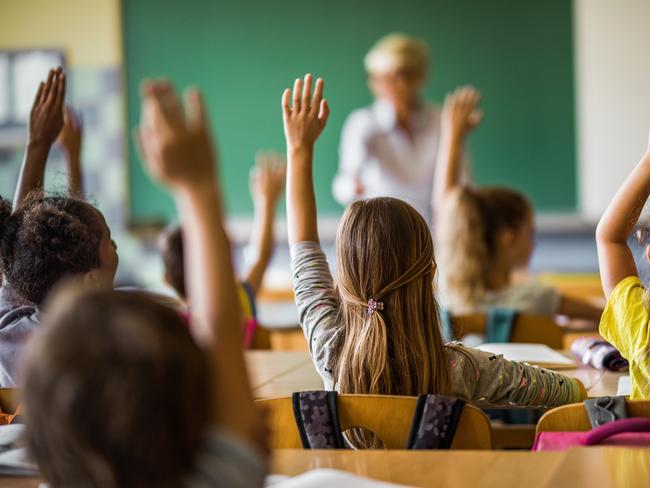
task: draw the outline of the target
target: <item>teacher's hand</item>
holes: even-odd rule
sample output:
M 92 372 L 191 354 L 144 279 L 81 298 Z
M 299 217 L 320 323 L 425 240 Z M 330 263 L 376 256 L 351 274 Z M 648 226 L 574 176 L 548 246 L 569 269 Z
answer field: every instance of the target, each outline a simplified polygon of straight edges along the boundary
M 464 86 L 457 89 L 446 96 L 443 109 L 442 120 L 443 128 L 449 132 L 452 137 L 463 139 L 479 124 L 483 117 L 483 113 L 478 107 L 481 97 L 480 93 L 471 86 Z

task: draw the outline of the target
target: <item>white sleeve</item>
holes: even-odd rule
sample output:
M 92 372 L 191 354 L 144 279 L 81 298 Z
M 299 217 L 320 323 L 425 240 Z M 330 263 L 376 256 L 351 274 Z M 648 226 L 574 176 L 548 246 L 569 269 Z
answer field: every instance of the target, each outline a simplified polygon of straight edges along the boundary
M 362 170 L 362 168 L 367 159 L 367 145 L 365 135 L 367 131 L 369 122 L 368 118 L 356 111 L 349 116 L 343 126 L 339 151 L 339 166 L 338 171 L 334 179 L 332 188 L 334 197 L 341 205 L 346 206 L 356 199 L 355 180 Z

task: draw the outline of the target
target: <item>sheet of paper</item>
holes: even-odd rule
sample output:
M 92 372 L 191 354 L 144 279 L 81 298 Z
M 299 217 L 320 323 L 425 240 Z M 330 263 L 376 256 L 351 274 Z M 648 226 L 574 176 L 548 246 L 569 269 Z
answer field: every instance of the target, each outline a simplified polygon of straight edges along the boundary
M 294 477 L 289 477 L 274 475 L 268 476 L 264 487 L 281 488 L 319 488 L 344 487 L 367 488 L 406 488 L 406 485 L 401 485 L 384 482 L 354 475 L 343 471 L 331 469 L 315 469 Z
M 618 381 L 617 396 L 628 396 L 631 394 L 632 386 L 631 378 L 628 374 L 620 377 Z
M 549 368 L 550 367 L 570 368 L 576 366 L 576 362 L 559 352 L 552 349 L 546 345 L 538 344 L 512 343 L 483 343 L 476 348 L 484 351 L 503 355 L 505 359 L 524 362 Z

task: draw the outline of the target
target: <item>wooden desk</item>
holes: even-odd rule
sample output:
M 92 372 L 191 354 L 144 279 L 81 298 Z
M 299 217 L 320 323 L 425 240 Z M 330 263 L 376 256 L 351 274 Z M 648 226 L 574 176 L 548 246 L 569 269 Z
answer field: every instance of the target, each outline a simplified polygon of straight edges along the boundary
M 249 361 L 249 369 L 256 398 L 262 398 L 288 396 L 297 391 L 317 389 L 323 389 L 322 381 L 316 371 L 308 352 L 257 352 L 251 351 L 246 353 Z M 578 368 L 559 371 L 564 374 L 579 379 L 585 385 L 591 397 L 606 396 L 612 396 L 616 394 L 619 377 L 628 373 L 617 373 L 582 366 Z M 267 373 L 274 370 L 273 375 Z
M 294 476 L 312 469 L 321 468 L 333 468 L 384 481 L 422 487 L 441 486 L 451 486 L 466 487 L 473 486 L 505 488 L 526 486 L 527 488 L 568 486 L 589 488 L 615 486 L 625 487 L 648 486 L 650 482 L 650 449 L 590 448 L 559 452 L 475 451 L 360 451 L 278 450 L 273 453 L 271 473 Z
M 258 394 L 258 391 L 272 383 L 278 382 L 278 386 L 289 379 L 291 386 L 306 384 L 305 389 L 309 389 L 309 384 L 313 384 L 313 375 L 318 376 L 314 368 L 309 354 L 304 352 L 284 351 L 246 351 L 245 356 L 252 389 L 256 398 L 271 396 Z M 293 374 L 296 370 L 302 371 L 296 378 Z M 322 389 L 322 382 L 318 387 L 312 389 Z M 299 390 L 292 390 L 288 395 Z M 287 396 L 285 395 L 272 395 L 276 396 Z
M 547 487 L 598 488 L 620 487 L 631 488 L 650 486 L 650 449 L 632 449 L 608 447 L 575 449 L 564 452 L 487 451 L 402 451 L 292 450 L 276 450 L 272 455 L 270 473 L 295 476 L 313 469 L 323 468 L 340 469 L 360 476 L 417 487 L 445 486 L 464 487 L 475 486 L 501 488 L 538 488 Z M 0 477 L 0 485 L 4 488 L 36 488 L 40 481 L 35 478 Z

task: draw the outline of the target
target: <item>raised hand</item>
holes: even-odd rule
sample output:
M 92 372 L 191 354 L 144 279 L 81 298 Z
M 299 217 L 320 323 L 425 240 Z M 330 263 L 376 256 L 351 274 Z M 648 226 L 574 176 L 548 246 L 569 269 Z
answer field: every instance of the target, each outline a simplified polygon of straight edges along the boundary
M 172 190 L 177 190 L 191 188 L 198 189 L 206 184 L 215 186 L 215 157 L 208 119 L 200 91 L 191 88 L 185 92 L 185 108 L 175 89 L 168 81 L 144 82 L 141 89 L 143 99 L 141 121 L 138 137 L 140 146 L 150 172 L 153 176 Z
M 311 148 L 324 129 L 329 115 L 329 108 L 327 102 L 323 97 L 324 81 L 319 78 L 316 82 L 314 92 L 312 97 L 312 86 L 313 80 L 311 74 L 307 74 L 304 79 L 304 88 L 302 79 L 295 79 L 293 95 L 290 88 L 286 88 L 282 96 L 282 107 L 285 136 L 287 141 L 288 150 L 304 147 Z
M 63 124 L 62 129 L 58 137 L 57 142 L 66 153 L 69 160 L 79 160 L 81 151 L 83 131 L 81 116 L 73 110 L 70 106 L 66 105 L 64 109 Z
M 29 144 L 41 144 L 49 149 L 57 138 L 64 124 L 63 109 L 66 85 L 66 77 L 61 67 L 54 70 L 50 70 L 46 81 L 40 83 L 30 114 L 29 123 Z
M 483 117 L 483 113 L 478 107 L 481 97 L 480 93 L 471 86 L 464 86 L 457 89 L 446 96 L 443 111 L 442 122 L 444 127 L 450 132 L 452 136 L 463 138 L 479 125 Z
M 42 192 L 47 158 L 52 145 L 61 131 L 63 124 L 63 109 L 66 85 L 66 77 L 60 67 L 55 70 L 50 70 L 47 79 L 39 85 L 29 117 L 28 136 L 25 153 L 17 185 L 13 204 L 15 210 L 22 206 L 28 195 Z
M 267 152 L 259 151 L 256 156 L 256 165 L 251 171 L 249 184 L 252 197 L 256 206 L 268 206 L 274 208 L 283 193 L 286 177 L 286 161 L 284 156 L 276 152 Z

